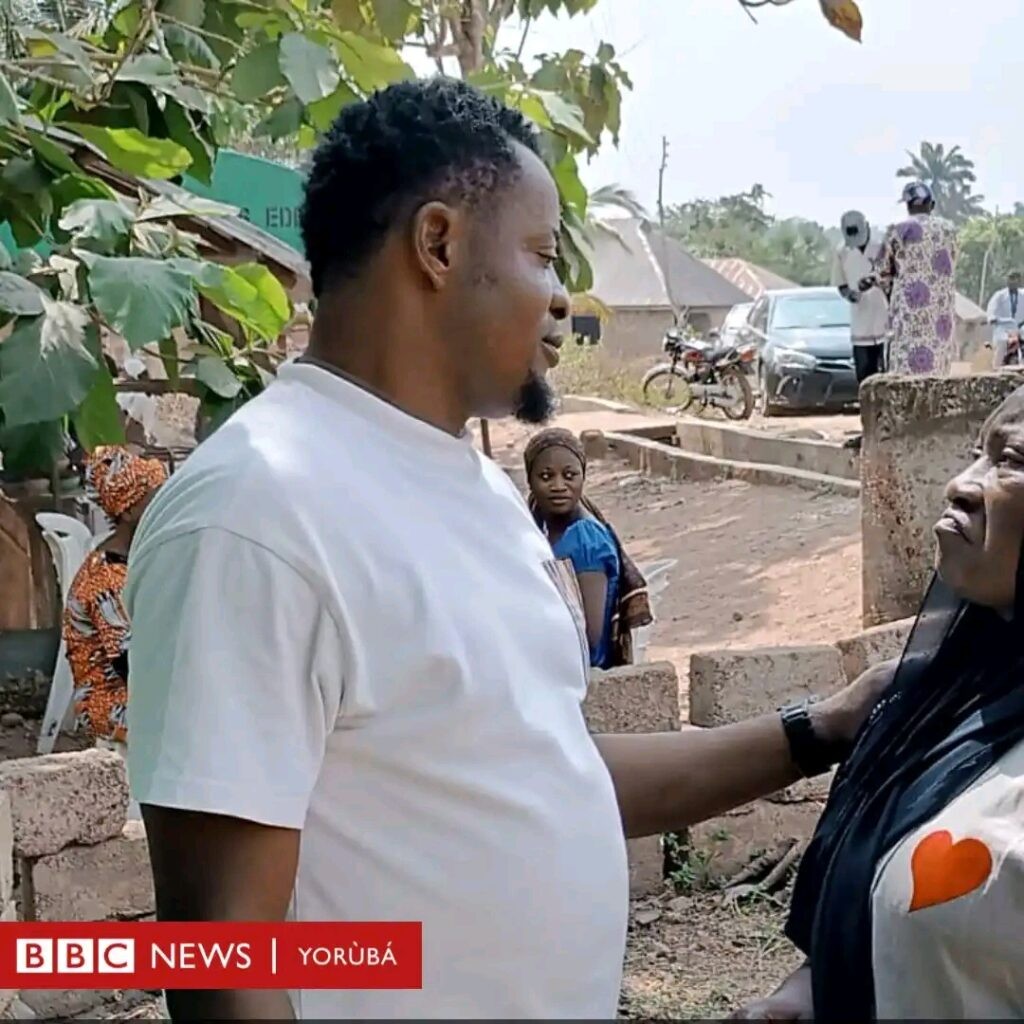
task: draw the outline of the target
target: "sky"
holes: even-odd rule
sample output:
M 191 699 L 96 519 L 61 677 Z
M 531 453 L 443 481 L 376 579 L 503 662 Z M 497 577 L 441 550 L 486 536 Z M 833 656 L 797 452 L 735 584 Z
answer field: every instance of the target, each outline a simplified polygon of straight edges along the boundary
M 609 143 L 582 172 L 589 187 L 615 183 L 628 187 L 654 212 L 662 135 L 669 140 L 669 163 L 665 181 L 666 204 L 738 192 L 759 181 L 771 195 L 770 210 L 780 216 L 807 216 L 831 227 L 846 209 L 859 208 L 875 223 L 888 224 L 897 214 L 901 187 L 894 174 L 922 140 L 960 146 L 977 163 L 978 185 L 988 208 L 1008 210 L 1024 195 L 1024 139 L 1022 107 L 1015 72 L 1021 63 L 1020 0 L 859 0 L 866 26 L 860 46 L 826 24 L 816 0 L 795 0 L 788 6 L 758 10 L 755 25 L 734 0 L 600 0 L 590 15 L 539 21 L 530 32 L 526 52 L 549 52 L 574 46 L 593 53 L 601 39 L 613 43 L 635 87 L 624 101 L 619 149 Z

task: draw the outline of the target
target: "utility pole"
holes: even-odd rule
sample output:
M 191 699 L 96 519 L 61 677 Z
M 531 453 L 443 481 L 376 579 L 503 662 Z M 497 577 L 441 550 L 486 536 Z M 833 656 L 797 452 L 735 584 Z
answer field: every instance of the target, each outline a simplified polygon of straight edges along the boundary
M 664 191 L 664 179 L 668 164 L 669 146 L 667 136 L 662 137 L 662 152 L 659 170 L 657 203 L 659 223 L 659 232 L 661 244 L 661 273 L 665 286 L 666 294 L 668 298 L 677 327 L 681 312 L 676 302 L 673 294 L 672 283 L 667 251 L 667 238 L 665 230 Z

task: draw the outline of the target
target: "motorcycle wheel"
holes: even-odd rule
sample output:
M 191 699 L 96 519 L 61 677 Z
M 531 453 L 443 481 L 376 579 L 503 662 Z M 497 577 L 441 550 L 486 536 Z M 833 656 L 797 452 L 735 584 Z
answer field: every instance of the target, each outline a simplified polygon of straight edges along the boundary
M 665 409 L 671 408 L 681 412 L 688 408 L 693 403 L 693 394 L 688 382 L 680 373 L 666 369 L 649 377 L 643 384 L 643 397 L 645 404 L 656 408 Z
M 754 397 L 752 388 L 745 374 L 737 367 L 724 372 L 721 379 L 722 385 L 738 392 L 736 400 L 733 404 L 722 406 L 723 411 L 729 420 L 745 420 L 750 418 L 754 409 Z

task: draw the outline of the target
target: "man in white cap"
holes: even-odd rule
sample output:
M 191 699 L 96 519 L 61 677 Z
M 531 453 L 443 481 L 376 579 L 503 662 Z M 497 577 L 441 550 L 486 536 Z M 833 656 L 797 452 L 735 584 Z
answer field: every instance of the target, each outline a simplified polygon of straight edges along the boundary
M 957 232 L 953 224 L 934 214 L 935 203 L 932 191 L 926 184 L 918 182 L 906 185 L 902 197 L 908 208 L 908 217 L 890 228 L 883 243 L 878 263 L 880 284 L 889 296 L 891 334 L 888 357 L 888 370 L 894 374 L 947 375 L 957 354 L 954 339 L 955 311 L 955 269 L 957 254 Z
M 842 216 L 843 245 L 837 249 L 833 260 L 832 283 L 844 298 L 852 304 L 851 326 L 855 368 L 858 384 L 874 374 L 885 371 L 885 347 L 889 313 L 887 300 L 875 277 L 875 259 L 878 253 L 878 246 L 872 244 L 870 227 L 864 215 L 858 211 L 849 211 Z

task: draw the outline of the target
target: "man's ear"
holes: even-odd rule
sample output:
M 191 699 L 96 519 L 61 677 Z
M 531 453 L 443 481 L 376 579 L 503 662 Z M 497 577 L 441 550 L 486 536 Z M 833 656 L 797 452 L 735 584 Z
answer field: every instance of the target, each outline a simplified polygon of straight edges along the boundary
M 432 201 L 421 206 L 414 214 L 411 227 L 413 248 L 417 264 L 433 287 L 438 290 L 444 287 L 463 248 L 464 240 L 464 215 L 461 211 L 439 201 Z

